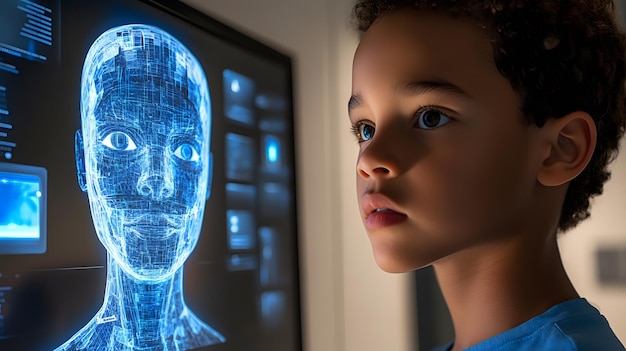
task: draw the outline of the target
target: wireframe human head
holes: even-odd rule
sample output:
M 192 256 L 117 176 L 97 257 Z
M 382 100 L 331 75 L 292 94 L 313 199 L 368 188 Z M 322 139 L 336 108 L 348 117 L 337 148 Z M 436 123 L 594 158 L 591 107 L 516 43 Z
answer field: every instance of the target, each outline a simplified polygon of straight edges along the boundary
M 199 236 L 209 184 L 211 166 L 209 149 L 211 125 L 210 97 L 206 78 L 199 62 L 184 45 L 163 30 L 153 26 L 133 24 L 112 28 L 98 37 L 88 52 L 83 69 L 81 88 L 81 112 L 82 132 L 78 132 L 76 138 L 76 153 L 80 187 L 88 193 L 92 216 L 98 237 L 112 257 L 125 273 L 141 281 L 157 281 L 169 278 L 181 267 L 196 245 Z

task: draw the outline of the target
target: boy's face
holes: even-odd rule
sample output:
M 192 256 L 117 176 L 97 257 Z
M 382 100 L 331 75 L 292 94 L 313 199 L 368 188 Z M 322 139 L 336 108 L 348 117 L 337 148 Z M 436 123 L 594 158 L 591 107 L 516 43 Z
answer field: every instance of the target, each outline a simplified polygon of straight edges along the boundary
M 477 250 L 497 240 L 504 240 L 525 229 L 533 206 L 532 196 L 535 185 L 539 150 L 533 141 L 539 129 L 527 123 L 520 112 L 521 100 L 495 66 L 487 33 L 474 22 L 447 17 L 441 14 L 403 9 L 380 18 L 363 37 L 354 59 L 353 74 L 353 96 L 350 102 L 350 120 L 360 133 L 360 149 L 357 166 L 357 185 L 362 217 L 369 235 L 377 263 L 383 270 L 397 272 L 415 269 L 462 251 Z

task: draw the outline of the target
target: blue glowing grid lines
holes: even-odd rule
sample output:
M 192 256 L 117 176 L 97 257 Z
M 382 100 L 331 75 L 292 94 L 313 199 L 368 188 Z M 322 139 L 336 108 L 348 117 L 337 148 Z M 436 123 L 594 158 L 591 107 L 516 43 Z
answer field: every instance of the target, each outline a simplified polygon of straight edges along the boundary
M 108 253 L 107 280 L 103 306 L 87 324 L 57 350 L 186 350 L 224 342 L 224 337 L 193 314 L 185 303 L 182 290 L 183 264 L 193 250 L 200 234 L 211 169 L 210 152 L 211 111 L 209 89 L 202 67 L 188 49 L 176 39 L 158 27 L 136 24 L 112 28 L 98 37 L 89 50 L 83 68 L 81 90 L 81 130 L 76 135 L 76 160 L 80 188 L 87 192 L 96 233 Z

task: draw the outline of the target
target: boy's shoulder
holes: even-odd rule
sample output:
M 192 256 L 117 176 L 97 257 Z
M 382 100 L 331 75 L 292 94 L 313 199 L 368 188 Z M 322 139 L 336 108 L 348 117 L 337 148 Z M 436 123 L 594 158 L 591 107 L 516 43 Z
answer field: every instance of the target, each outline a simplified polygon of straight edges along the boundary
M 567 301 L 554 306 L 545 312 L 533 318 L 514 328 L 495 336 L 469 348 L 465 351 L 524 351 L 551 350 L 574 351 L 593 351 L 597 350 L 610 351 L 625 351 L 624 346 L 614 334 L 604 316 L 584 298 Z M 448 351 L 453 344 L 449 344 L 432 351 Z
M 565 339 L 569 340 L 573 346 L 572 350 L 583 351 L 590 350 L 625 350 L 624 346 L 616 336 L 610 327 L 608 322 L 604 316 L 594 307 L 584 299 L 577 299 L 563 303 L 572 305 L 563 307 L 570 309 L 564 317 L 554 322 L 554 327 L 557 328 Z

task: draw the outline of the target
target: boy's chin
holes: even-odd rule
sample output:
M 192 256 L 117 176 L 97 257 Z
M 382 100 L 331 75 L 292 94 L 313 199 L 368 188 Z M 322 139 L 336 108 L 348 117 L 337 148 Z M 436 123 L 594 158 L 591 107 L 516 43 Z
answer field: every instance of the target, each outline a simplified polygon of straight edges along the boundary
M 438 250 L 428 250 L 417 248 L 418 244 L 408 241 L 402 241 L 388 240 L 389 236 L 374 235 L 370 235 L 370 242 L 372 246 L 372 251 L 374 259 L 379 268 L 384 271 L 390 273 L 404 273 L 413 271 L 430 265 L 436 260 L 440 258 Z
M 390 273 L 405 273 L 413 271 L 429 265 L 430 264 L 420 264 L 416 262 L 403 260 L 393 255 L 384 254 L 380 254 L 374 253 L 374 257 L 375 261 L 379 268 L 385 272 Z

